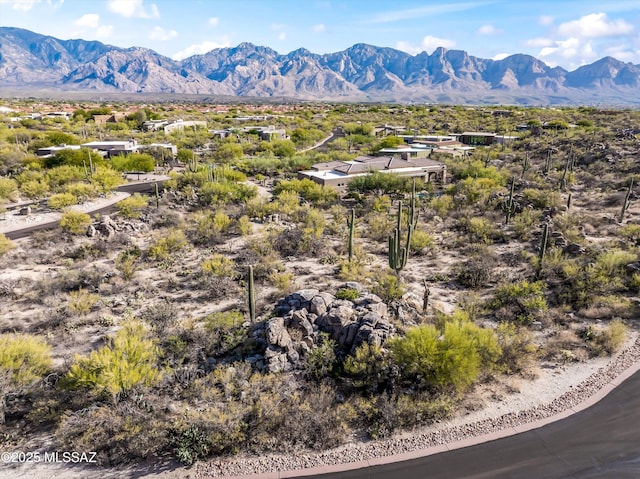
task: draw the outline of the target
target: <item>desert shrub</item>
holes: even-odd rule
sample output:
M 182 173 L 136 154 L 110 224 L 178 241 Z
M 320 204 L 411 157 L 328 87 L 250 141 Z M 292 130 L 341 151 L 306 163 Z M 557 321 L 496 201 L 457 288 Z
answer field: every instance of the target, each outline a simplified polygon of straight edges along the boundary
M 116 465 L 137 462 L 162 454 L 169 446 L 168 430 L 170 426 L 156 410 L 139 396 L 136 400 L 127 400 L 114 405 L 105 405 L 93 406 L 76 411 L 65 412 L 55 433 L 56 442 L 64 449 L 78 451 L 96 451 L 96 459 L 100 465 Z
M 496 333 L 502 353 L 498 361 L 498 367 L 508 374 L 520 373 L 524 372 L 531 367 L 534 362 L 536 352 L 536 348 L 531 339 L 531 334 L 528 329 L 518 327 L 513 323 L 501 322 L 496 329 Z
M 538 209 L 543 209 L 553 207 L 559 207 L 562 203 L 562 199 L 558 191 L 531 188 L 527 188 L 522 191 L 524 201 Z
M 175 432 L 173 439 L 173 443 L 175 447 L 175 452 L 179 461 L 186 465 L 194 464 L 198 459 L 202 459 L 208 456 L 210 451 L 206 433 L 194 424 L 184 430 Z
M 90 293 L 83 289 L 69 292 L 69 301 L 67 307 L 69 313 L 79 316 L 84 316 L 90 312 L 100 300 L 100 296 L 92 293 Z
M 429 207 L 433 209 L 437 215 L 443 218 L 447 216 L 449 212 L 453 209 L 455 205 L 454 200 L 452 196 L 447 194 L 448 195 L 442 195 L 438 197 L 431 199 L 429 203 Z
M 92 184 L 96 187 L 96 189 L 103 193 L 108 193 L 114 190 L 118 186 L 124 182 L 123 178 L 121 174 L 107 167 L 98 166 L 93 174 L 92 174 L 90 179 Z
M 346 260 L 341 260 L 338 265 L 338 274 L 339 278 L 345 281 L 360 281 L 367 276 L 367 270 L 366 264 L 362 261 L 357 259 L 350 262 Z
M 473 217 L 465 221 L 463 225 L 469 237 L 469 241 L 473 243 L 478 242 L 486 244 L 491 244 L 493 241 L 494 235 L 496 231 L 495 225 L 487 219 L 482 217 Z
M 14 242 L 8 238 L 4 234 L 0 233 L 0 256 L 2 256 L 16 247 Z
M 545 284 L 539 281 L 531 282 L 525 280 L 520 282 L 511 284 L 506 284 L 498 287 L 491 305 L 492 309 L 501 309 L 502 315 L 505 319 L 527 324 L 536 320 L 542 313 L 546 312 L 548 308 L 544 293 Z
M 357 298 L 359 294 L 357 289 L 353 288 L 340 288 L 336 293 L 336 297 L 337 299 L 353 301 Z
M 221 254 L 215 254 L 200 264 L 200 266 L 203 272 L 207 275 L 219 278 L 227 278 L 234 279 L 237 275 L 234 261 L 230 258 Z
M 139 259 L 141 254 L 140 250 L 136 248 L 137 249 L 124 251 L 118 254 L 115 260 L 115 265 L 116 269 L 120 272 L 123 278 L 127 281 L 131 280 L 135 275 L 135 274 L 138 269 L 137 263 Z
M 50 370 L 52 365 L 51 354 L 51 349 L 48 343 L 42 338 L 24 334 L 2 334 L 0 337 L 0 374 L 7 374 L 11 383 L 16 386 L 30 383 L 42 377 L 43 374 Z
M 411 253 L 416 254 L 421 254 L 425 248 L 431 247 L 435 244 L 433 236 L 426 232 L 421 230 L 417 230 L 413 232 L 410 244 Z
M 277 183 L 273 190 L 273 195 L 278 196 L 285 191 L 294 193 L 310 203 L 316 205 L 328 205 L 335 202 L 339 196 L 336 190 L 332 187 L 325 187 L 311 180 L 305 179 L 282 180 Z
M 8 178 L 0 177 L 0 203 L 2 202 L 1 200 L 15 200 L 18 190 L 18 184 L 14 179 Z
M 377 273 L 377 274 L 374 278 L 374 285 L 371 292 L 379 296 L 387 303 L 401 299 L 406 291 L 397 275 L 388 270 L 384 270 Z
M 367 226 L 366 233 L 367 237 L 373 240 L 382 242 L 387 241 L 390 234 L 394 227 L 394 222 L 388 215 L 383 213 L 371 212 L 364 217 L 364 222 Z
M 48 201 L 49 207 L 55 209 L 60 209 L 77 204 L 79 200 L 73 194 L 69 193 L 60 193 L 51 196 Z
M 188 243 L 183 231 L 179 229 L 172 229 L 167 232 L 165 236 L 156 239 L 148 251 L 148 255 L 152 260 L 161 261 L 165 261 L 170 259 L 172 255 L 185 248 Z
M 241 203 L 257 196 L 257 187 L 241 183 L 223 182 L 221 183 L 207 183 L 198 189 L 200 202 L 204 205 L 235 203 Z
M 317 255 L 321 255 L 324 249 L 324 245 L 322 239 L 314 235 L 313 232 L 305 228 L 294 227 L 296 228 L 286 228 L 275 234 L 273 238 L 273 248 L 285 257 L 290 256 L 296 256 L 310 254 Z
M 640 224 L 628 223 L 618 229 L 618 234 L 623 237 L 633 242 L 634 244 L 639 245 L 640 243 Z
M 240 345 L 247 339 L 246 330 L 241 327 L 244 321 L 244 316 L 240 311 L 234 310 L 229 311 L 215 312 L 210 314 L 203 318 L 203 325 L 206 332 L 208 332 L 206 350 L 209 355 L 218 357 L 227 354 Z
M 481 256 L 473 256 L 468 260 L 457 265 L 454 269 L 456 273 L 456 280 L 463 286 L 474 289 L 482 287 L 486 287 L 492 278 L 495 261 L 490 255 L 485 255 Z
M 61 228 L 65 231 L 78 235 L 86 233 L 88 227 L 91 223 L 91 218 L 88 214 L 71 210 L 70 210 L 63 213 L 60 223 Z
M 533 227 L 539 223 L 542 213 L 538 210 L 530 208 L 524 208 L 521 212 L 515 215 L 512 222 L 514 230 L 519 238 L 523 240 L 530 239 Z
M 626 337 L 627 331 L 628 329 L 624 322 L 618 319 L 614 319 L 602 330 L 597 333 L 595 339 L 602 351 L 608 354 L 611 354 L 618 351 L 622 345 Z
M 317 239 L 320 238 L 324 231 L 326 223 L 323 213 L 317 209 L 312 207 L 310 208 L 305 208 L 301 209 L 301 219 L 305 234 Z
M 65 378 L 65 384 L 72 388 L 87 388 L 99 394 L 105 393 L 110 395 L 114 400 L 140 386 L 150 386 L 159 380 L 161 373 L 157 367 L 158 349 L 152 340 L 148 338 L 148 330 L 142 322 L 132 320 L 124 323 L 122 327 L 108 343 L 99 349 L 93 351 L 87 356 L 76 355 L 73 363 Z
M 93 184 L 80 182 L 74 182 L 72 183 L 65 184 L 63 189 L 65 193 L 69 193 L 79 199 L 79 202 L 81 202 L 94 197 L 98 194 L 95 186 Z
M 349 192 L 368 193 L 374 193 L 378 196 L 385 194 L 403 193 L 410 192 L 412 187 L 412 183 L 410 178 L 392 174 L 388 174 L 380 172 L 375 172 L 354 178 L 348 185 Z
M 140 318 L 161 333 L 167 328 L 178 322 L 179 313 L 179 309 L 173 302 L 163 301 L 152 305 L 147 308 L 140 314 Z
M 116 207 L 120 215 L 126 218 L 132 219 L 133 218 L 140 218 L 142 211 L 148 204 L 148 198 L 137 193 L 136 193 L 131 196 L 117 203 Z
M 379 392 L 388 380 L 389 372 L 389 363 L 385 353 L 379 345 L 370 345 L 365 342 L 358 346 L 352 355 L 348 356 L 343 365 L 345 374 L 350 377 L 354 386 L 369 393 Z
M 463 318 L 464 314 L 457 317 L 445 320 L 440 328 L 430 324 L 410 328 L 404 337 L 393 338 L 388 342 L 394 362 L 399 366 L 403 379 L 424 388 L 431 387 L 444 390 L 451 389 L 457 392 L 463 391 L 476 381 L 484 369 L 491 368 L 500 357 L 500 348 L 496 335 L 492 330 L 483 329 Z
M 223 234 L 227 233 L 232 223 L 232 221 L 229 216 L 219 210 L 218 212 L 206 213 L 200 216 L 199 216 L 195 230 L 195 241 L 200 244 L 212 244 L 219 243 L 222 239 Z
M 317 381 L 324 379 L 332 373 L 336 364 L 336 356 L 335 352 L 336 344 L 326 333 L 321 333 L 320 336 L 319 344 L 315 345 L 308 354 L 305 361 L 304 368 L 307 377 Z
M 275 271 L 271 271 L 268 276 L 268 281 L 282 294 L 289 294 L 293 289 L 295 285 L 295 277 L 293 273 L 287 271 L 281 272 Z
M 253 229 L 252 223 L 247 215 L 242 215 L 237 221 L 237 227 L 239 232 L 241 236 L 247 236 L 251 234 Z

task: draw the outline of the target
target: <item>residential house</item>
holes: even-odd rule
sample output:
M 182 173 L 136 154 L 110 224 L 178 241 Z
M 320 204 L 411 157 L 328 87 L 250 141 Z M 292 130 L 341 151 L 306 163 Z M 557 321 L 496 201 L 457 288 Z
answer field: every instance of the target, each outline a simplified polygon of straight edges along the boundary
M 394 174 L 416 178 L 425 182 L 439 181 L 444 184 L 446 180 L 446 164 L 426 158 L 413 158 L 409 161 L 395 156 L 360 156 L 353 160 L 344 162 L 336 161 L 314 164 L 312 169 L 298 172 L 298 179 L 307 178 L 323 186 L 332 186 L 342 193 L 346 192 L 349 184 L 354 178 L 377 172 Z

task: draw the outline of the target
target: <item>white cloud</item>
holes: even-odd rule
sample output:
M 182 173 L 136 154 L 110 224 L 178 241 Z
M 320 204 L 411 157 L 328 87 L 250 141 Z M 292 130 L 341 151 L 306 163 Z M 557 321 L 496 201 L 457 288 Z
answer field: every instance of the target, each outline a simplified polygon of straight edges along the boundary
M 275 24 L 271 24 L 271 29 L 276 31 L 281 30 L 282 30 L 287 26 L 283 24 L 277 24 L 273 23 Z
M 440 4 L 416 8 L 381 12 L 371 16 L 364 23 L 372 24 L 387 23 L 424 17 L 463 11 L 494 3 L 493 1 L 476 1 L 474 2 L 452 3 L 444 2 Z
M 540 16 L 538 22 L 542 25 L 548 26 L 553 24 L 555 17 L 551 15 L 543 15 L 541 16 Z
M 403 51 L 412 55 L 420 54 L 422 51 L 431 52 L 439 47 L 443 47 L 449 49 L 456 46 L 456 42 L 454 41 L 432 36 L 425 36 L 420 45 L 415 45 L 405 41 L 400 41 L 396 42 L 396 49 Z
M 280 32 L 278 35 L 278 40 L 283 41 L 285 40 L 287 36 L 286 32 Z
M 554 66 L 560 64 L 569 68 L 575 68 L 597 59 L 598 55 L 594 50 L 591 41 L 575 37 L 572 37 L 565 40 L 554 41 L 555 45 L 542 48 L 538 56 L 542 58 L 549 65 Z
M 164 41 L 172 39 L 178 36 L 178 32 L 175 30 L 166 30 L 159 26 L 155 26 L 148 35 L 151 40 Z
M 208 20 L 208 24 L 213 27 L 217 27 L 219 23 L 219 18 L 217 17 L 210 17 Z
M 326 30 L 326 26 L 323 24 L 317 24 L 313 26 L 312 30 L 317 33 L 320 33 L 325 31 Z
M 422 41 L 422 46 L 426 51 L 430 51 L 434 50 L 438 47 L 443 47 L 448 49 L 452 48 L 456 46 L 456 42 L 452 40 L 449 40 L 432 36 L 425 36 Z
M 85 14 L 76 20 L 74 23 L 79 26 L 93 28 L 97 28 L 100 22 L 100 18 L 98 14 Z
M 495 35 L 501 33 L 501 30 L 496 29 L 493 25 L 487 24 L 482 26 L 481 26 L 478 31 L 479 34 L 486 35 Z
M 634 26 L 621 19 L 615 20 L 609 20 L 606 13 L 595 13 L 584 16 L 579 19 L 563 23 L 558 26 L 558 33 L 562 36 L 591 38 L 624 35 L 633 32 Z
M 96 32 L 96 38 L 105 39 L 111 37 L 111 36 L 113 32 L 113 26 L 109 25 L 105 25 L 99 27 Z
M 0 0 L 0 3 L 4 3 L 11 4 L 13 10 L 19 10 L 23 12 L 27 12 L 33 8 L 34 4 L 42 2 L 39 0 Z
M 525 42 L 526 45 L 532 47 L 546 47 L 553 46 L 555 42 L 554 41 L 554 40 L 550 38 L 539 37 L 537 38 L 530 39 Z
M 197 44 L 193 44 L 182 50 L 172 55 L 172 59 L 177 60 L 181 60 L 194 55 L 200 54 L 204 54 L 210 51 L 219 48 L 230 47 L 230 42 L 227 36 L 223 37 L 221 42 L 207 41 Z
M 501 60 L 510 56 L 512 54 L 508 53 L 498 53 L 500 54 L 496 54 L 492 59 L 496 61 Z
M 133 17 L 144 18 L 158 18 L 160 17 L 158 9 L 156 4 L 151 4 L 151 5 L 148 11 L 144 5 L 144 0 L 109 0 L 108 9 L 112 12 L 127 18 Z

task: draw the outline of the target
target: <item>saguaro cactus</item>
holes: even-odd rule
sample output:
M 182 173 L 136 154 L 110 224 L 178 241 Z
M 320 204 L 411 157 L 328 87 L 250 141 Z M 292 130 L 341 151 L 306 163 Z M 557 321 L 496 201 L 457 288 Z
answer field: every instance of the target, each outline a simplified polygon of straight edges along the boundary
M 512 178 L 509 197 L 502 202 L 502 208 L 505 213 L 505 224 L 508 224 L 511 218 L 516 210 L 516 204 L 513 199 L 514 192 L 515 180 Z
M 404 248 L 401 244 L 403 208 L 402 201 L 398 201 L 397 226 L 389 237 L 389 251 L 388 256 L 390 268 L 396 272 L 396 276 L 405 267 L 408 259 L 410 245 L 413 233 L 417 224 L 418 217 L 418 213 L 415 207 L 415 181 L 414 181 L 408 214 L 406 242 Z
M 193 173 L 197 172 L 198 168 L 198 160 L 195 156 L 195 154 L 194 154 L 191 159 L 188 160 L 188 170 Z
M 540 276 L 547 247 L 549 233 L 548 228 L 549 230 L 549 224 L 545 222 L 543 229 L 538 257 L 538 264 L 536 276 Z
M 255 302 L 254 276 L 253 271 L 253 266 L 248 266 L 248 278 L 247 285 L 249 314 L 250 320 L 252 323 L 255 322 L 256 313 Z
M 545 175 L 548 175 L 551 169 L 552 163 L 551 150 L 548 150 L 545 162 L 544 170 L 543 171 Z
M 350 212 L 350 217 L 346 220 L 349 228 L 348 245 L 348 261 L 351 262 L 353 258 L 353 244 L 355 228 L 355 210 L 353 207 Z
M 623 222 L 624 216 L 630 204 L 630 199 L 633 187 L 634 182 L 633 178 L 632 178 L 628 187 L 627 192 L 624 199 L 620 214 L 619 221 L 621 223 Z
M 154 183 L 154 190 L 155 195 L 156 209 L 160 208 L 159 207 L 160 194 L 159 193 L 158 182 Z

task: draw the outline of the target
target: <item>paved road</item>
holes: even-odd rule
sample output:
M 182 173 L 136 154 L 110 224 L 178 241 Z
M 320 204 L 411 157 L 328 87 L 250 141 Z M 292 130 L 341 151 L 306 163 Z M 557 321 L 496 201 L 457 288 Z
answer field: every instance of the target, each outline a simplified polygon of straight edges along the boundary
M 640 479 L 640 373 L 639 371 L 595 405 L 565 419 L 528 432 L 482 444 L 409 461 L 332 474 L 313 476 L 320 479 L 514 479 Z

